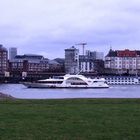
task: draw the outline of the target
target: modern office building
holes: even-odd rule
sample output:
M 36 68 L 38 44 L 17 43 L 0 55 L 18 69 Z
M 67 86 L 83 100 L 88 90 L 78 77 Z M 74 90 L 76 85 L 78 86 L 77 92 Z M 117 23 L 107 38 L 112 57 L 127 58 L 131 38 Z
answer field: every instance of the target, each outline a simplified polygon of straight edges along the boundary
M 79 55 L 79 70 L 82 72 L 97 72 L 102 70 L 99 70 L 101 65 L 103 66 L 103 53 L 101 52 L 86 50 L 86 51 L 85 55 Z M 104 67 L 101 68 L 104 69 Z
M 95 51 L 96 56 L 96 60 L 103 60 L 104 58 L 104 53 L 103 52 L 99 52 Z
M 65 49 L 65 72 L 69 74 L 75 74 L 79 72 L 79 50 L 77 49 L 73 46 L 71 48 L 67 49 Z
M 17 54 L 17 48 L 13 47 L 12 47 L 10 48 L 9 49 L 9 60 L 13 60 Z
M 86 50 L 86 56 L 89 56 L 93 58 L 91 59 L 98 60 L 103 60 L 104 58 L 104 53 L 103 52 L 99 52 L 95 51 Z
M 94 59 L 95 61 L 94 57 L 93 57 L 89 55 L 79 55 L 79 71 L 82 72 L 94 72 Z
M 2 47 L 4 46 L 0 44 L 0 74 L 4 74 L 7 70 L 8 66 L 8 52 L 6 48 L 4 47 Z
M 86 51 L 85 55 L 95 60 L 96 58 L 96 52 L 94 51 L 86 50 Z
M 129 49 L 123 50 L 115 50 L 115 51 L 111 49 L 110 50 L 105 58 L 105 66 L 107 73 L 118 74 L 140 74 L 140 51 L 134 50 L 127 50 Z

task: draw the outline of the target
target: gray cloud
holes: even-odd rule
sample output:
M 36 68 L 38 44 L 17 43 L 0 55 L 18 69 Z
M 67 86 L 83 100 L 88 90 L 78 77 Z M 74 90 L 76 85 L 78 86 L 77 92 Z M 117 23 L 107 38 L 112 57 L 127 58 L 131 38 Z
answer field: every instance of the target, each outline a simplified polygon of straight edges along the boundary
M 0 38 L 0 42 L 7 47 L 13 46 L 18 47 L 19 53 L 38 53 L 43 54 L 47 57 L 53 57 L 64 56 L 64 49 L 70 47 L 70 46 L 80 42 L 88 42 L 87 50 L 88 49 L 103 51 L 107 52 L 111 43 L 114 49 L 123 49 L 127 48 L 132 49 L 139 49 L 140 24 L 140 20 L 139 16 L 140 12 L 140 0 L 101 0 L 79 0 L 75 1 L 73 0 L 69 1 L 61 0 L 21 0 L 0 0 L 0 32 L 1 30 Z

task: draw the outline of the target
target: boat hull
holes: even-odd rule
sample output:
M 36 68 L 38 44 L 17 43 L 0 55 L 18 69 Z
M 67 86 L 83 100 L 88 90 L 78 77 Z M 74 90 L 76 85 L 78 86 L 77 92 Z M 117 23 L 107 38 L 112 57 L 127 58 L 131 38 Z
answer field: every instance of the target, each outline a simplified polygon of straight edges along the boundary
M 90 86 L 86 85 L 77 85 L 79 86 L 75 85 L 53 85 L 47 84 L 33 83 L 24 83 L 22 84 L 28 88 L 109 88 L 109 86 L 107 84 L 103 85 L 94 85 Z

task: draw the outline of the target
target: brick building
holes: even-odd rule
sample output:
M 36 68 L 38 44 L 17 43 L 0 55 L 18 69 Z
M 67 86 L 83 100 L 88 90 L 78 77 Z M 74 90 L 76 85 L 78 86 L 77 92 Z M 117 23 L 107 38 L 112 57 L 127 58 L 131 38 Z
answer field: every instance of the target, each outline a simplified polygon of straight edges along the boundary
M 43 56 L 39 55 L 17 55 L 13 60 L 9 61 L 9 72 L 14 75 L 21 75 L 21 74 L 26 72 L 28 74 L 38 74 L 42 73 L 46 71 L 48 71 L 49 68 L 48 59 L 45 59 Z
M 6 48 L 4 47 L 2 47 L 4 46 L 0 44 L 0 74 L 5 74 L 6 70 L 7 72 L 8 64 L 8 52 Z

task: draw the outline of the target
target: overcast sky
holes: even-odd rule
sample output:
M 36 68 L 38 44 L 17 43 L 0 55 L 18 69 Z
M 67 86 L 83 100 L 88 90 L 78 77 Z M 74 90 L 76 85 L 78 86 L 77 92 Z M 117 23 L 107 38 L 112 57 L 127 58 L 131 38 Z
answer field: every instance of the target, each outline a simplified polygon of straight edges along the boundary
M 140 0 L 0 0 L 0 44 L 3 44 L 6 48 L 13 47 L 17 47 L 19 54 L 31 53 L 36 54 L 41 54 L 49 58 L 64 57 L 64 49 L 81 42 L 87 42 L 86 49 L 94 51 L 94 50 L 99 51 L 108 52 L 111 44 L 113 49 L 140 49 Z M 79 48 L 81 46 L 76 46 Z

